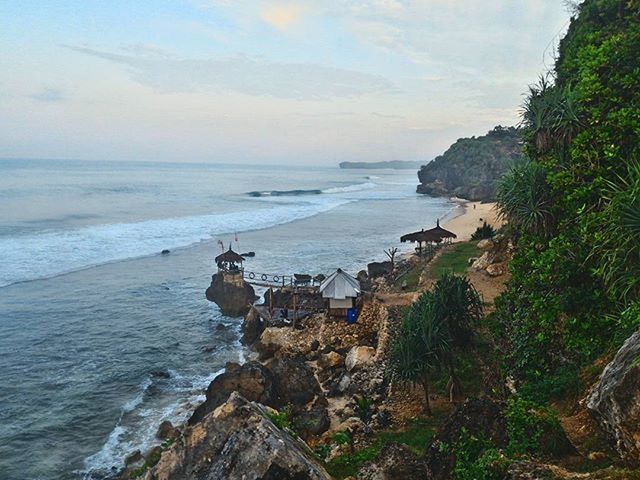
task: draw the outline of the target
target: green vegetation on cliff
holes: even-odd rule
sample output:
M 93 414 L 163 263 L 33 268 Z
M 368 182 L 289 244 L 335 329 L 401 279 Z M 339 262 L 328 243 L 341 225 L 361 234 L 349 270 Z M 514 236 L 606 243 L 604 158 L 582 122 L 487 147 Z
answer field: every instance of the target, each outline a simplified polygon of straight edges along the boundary
M 523 135 L 528 162 L 507 174 L 498 186 L 498 203 L 512 230 L 515 252 L 510 268 L 512 275 L 507 291 L 498 299 L 496 316 L 507 352 L 506 369 L 523 384 L 535 385 L 530 391 L 558 395 L 572 383 L 554 379 L 576 378 L 575 373 L 601 355 L 615 350 L 640 324 L 640 131 L 640 2 L 625 0 L 587 0 L 579 6 L 566 36 L 561 42 L 554 71 L 531 87 L 523 108 Z
M 521 140 L 519 130 L 513 127 L 506 128 L 498 126 L 483 136 L 460 139 L 455 143 L 444 153 L 420 169 L 418 176 L 421 183 L 417 188 L 417 192 L 437 196 L 454 196 L 475 201 L 479 200 L 484 201 L 493 200 L 495 196 L 496 181 L 512 166 L 520 162 L 523 158 Z

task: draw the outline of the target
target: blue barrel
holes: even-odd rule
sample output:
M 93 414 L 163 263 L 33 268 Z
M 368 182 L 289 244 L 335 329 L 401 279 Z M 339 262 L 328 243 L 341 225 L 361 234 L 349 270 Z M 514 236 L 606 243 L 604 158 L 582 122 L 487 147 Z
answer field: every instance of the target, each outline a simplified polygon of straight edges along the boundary
M 347 309 L 347 323 L 350 324 L 355 324 L 356 322 L 356 312 L 354 308 L 351 308 Z

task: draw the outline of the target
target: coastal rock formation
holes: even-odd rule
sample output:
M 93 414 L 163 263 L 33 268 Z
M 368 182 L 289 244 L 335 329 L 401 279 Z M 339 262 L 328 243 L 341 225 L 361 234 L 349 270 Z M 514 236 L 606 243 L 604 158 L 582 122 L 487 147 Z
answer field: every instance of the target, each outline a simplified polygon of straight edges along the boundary
M 384 261 L 382 262 L 372 262 L 367 265 L 367 269 L 368 277 L 372 279 L 385 276 L 391 273 L 392 269 L 392 265 L 390 261 Z
M 315 396 L 321 394 L 321 389 L 312 369 L 302 360 L 287 357 L 273 359 L 266 364 L 274 380 L 275 394 L 273 401 L 268 405 L 277 408 L 281 408 L 287 405 L 302 406 L 313 400 Z
M 520 136 L 516 128 L 505 128 L 498 126 L 484 136 L 460 139 L 455 143 L 442 155 L 420 169 L 418 176 L 421 183 L 417 188 L 417 192 L 434 196 L 453 196 L 474 201 L 490 201 L 495 200 L 496 182 L 508 169 L 515 162 L 521 159 L 523 155 Z
M 210 384 L 206 392 L 206 400 L 194 412 L 188 422 L 189 426 L 199 422 L 207 415 L 227 400 L 232 392 L 237 392 L 250 401 L 254 401 L 271 406 L 276 396 L 274 386 L 274 380 L 271 371 L 260 363 L 253 361 L 241 365 L 230 362 L 225 366 L 225 372 L 217 376 Z
M 418 457 L 407 447 L 398 443 L 391 443 L 384 446 L 375 459 L 369 462 L 362 467 L 358 473 L 358 480 L 408 480 L 416 478 L 427 478 L 427 467 L 423 460 Z
M 257 310 L 252 307 L 246 315 L 241 328 L 243 333 L 241 341 L 246 345 L 252 345 L 260 336 L 265 328 L 265 324 Z
M 587 399 L 587 408 L 591 415 L 612 440 L 621 457 L 628 465 L 636 468 L 640 466 L 640 330 L 628 338 L 616 354 L 614 358 L 605 368 L 598 382 L 592 390 Z
M 508 238 L 498 236 L 494 239 L 486 239 L 478 242 L 478 248 L 485 251 L 482 255 L 474 260 L 471 265 L 472 269 L 483 271 L 488 275 L 492 277 L 501 276 L 507 272 L 507 263 L 511 257 L 512 247 Z
M 242 278 L 241 274 L 235 274 L 220 272 L 212 275 L 212 281 L 205 293 L 208 300 L 217 304 L 224 315 L 231 316 L 243 316 L 248 312 L 255 299 L 255 292 L 252 286 L 245 282 Z
M 158 463 L 144 474 L 143 480 L 210 480 L 214 479 L 237 480 L 327 480 L 331 478 L 323 468 L 312 459 L 307 447 L 302 441 L 296 440 L 273 424 L 258 405 L 250 402 L 237 393 L 233 393 L 226 402 L 204 417 L 200 423 L 186 429 L 183 436 L 173 445 L 163 453 Z

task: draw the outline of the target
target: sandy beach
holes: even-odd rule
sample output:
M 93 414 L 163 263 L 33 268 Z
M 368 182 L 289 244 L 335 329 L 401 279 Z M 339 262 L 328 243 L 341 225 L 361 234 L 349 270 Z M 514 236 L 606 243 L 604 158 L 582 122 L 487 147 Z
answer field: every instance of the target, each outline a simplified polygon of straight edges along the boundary
M 502 223 L 499 219 L 495 203 L 465 202 L 460 205 L 463 210 L 461 214 L 446 222 L 443 226 L 454 233 L 458 236 L 457 241 L 468 241 L 477 228 L 482 226 L 483 222 L 485 221 L 496 229 L 500 227 Z

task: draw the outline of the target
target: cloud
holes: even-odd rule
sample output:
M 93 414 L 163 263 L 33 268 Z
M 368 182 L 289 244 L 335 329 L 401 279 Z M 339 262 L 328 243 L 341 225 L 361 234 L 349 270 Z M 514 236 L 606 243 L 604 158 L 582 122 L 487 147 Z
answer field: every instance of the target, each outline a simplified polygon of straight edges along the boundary
M 303 10 L 301 6 L 297 5 L 271 5 L 262 10 L 261 19 L 273 27 L 281 31 L 286 31 L 293 25 L 299 21 Z
M 29 95 L 29 98 L 42 102 L 61 102 L 64 98 L 62 91 L 56 88 L 50 88 L 45 88 L 33 94 Z
M 201 59 L 178 57 L 160 57 L 156 55 L 126 55 L 106 52 L 89 48 L 68 45 L 64 47 L 83 54 L 99 58 L 128 67 L 134 79 L 141 83 L 164 91 L 175 92 L 212 91 L 226 90 L 254 96 L 267 96 L 286 99 L 309 100 L 320 100 L 356 97 L 368 94 L 385 94 L 397 92 L 395 85 L 384 77 L 346 69 L 336 68 L 309 63 L 281 63 L 265 61 L 243 56 L 225 58 Z

